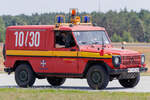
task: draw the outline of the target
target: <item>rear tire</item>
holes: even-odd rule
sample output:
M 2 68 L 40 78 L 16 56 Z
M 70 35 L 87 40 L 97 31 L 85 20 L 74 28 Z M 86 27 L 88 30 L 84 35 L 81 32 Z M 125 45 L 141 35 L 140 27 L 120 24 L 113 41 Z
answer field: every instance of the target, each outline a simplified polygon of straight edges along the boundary
M 66 79 L 66 78 L 53 77 L 48 77 L 47 80 L 50 85 L 55 86 L 61 86 L 63 83 L 64 85 L 64 83 Z
M 107 86 L 109 82 L 109 77 L 108 73 L 102 66 L 98 65 L 93 65 L 95 66 L 92 66 L 89 70 L 87 74 L 87 81 L 89 86 L 93 89 L 105 89 Z
M 35 75 L 33 71 L 29 65 L 27 64 L 22 64 L 18 66 L 15 71 L 15 76 L 16 84 L 17 82 L 18 86 L 23 87 L 29 87 L 33 86 L 34 83 L 36 78 L 35 79 Z
M 138 73 L 136 77 L 133 79 L 120 79 L 119 82 L 123 87 L 128 88 L 133 88 L 134 87 L 139 83 L 140 79 L 140 74 Z

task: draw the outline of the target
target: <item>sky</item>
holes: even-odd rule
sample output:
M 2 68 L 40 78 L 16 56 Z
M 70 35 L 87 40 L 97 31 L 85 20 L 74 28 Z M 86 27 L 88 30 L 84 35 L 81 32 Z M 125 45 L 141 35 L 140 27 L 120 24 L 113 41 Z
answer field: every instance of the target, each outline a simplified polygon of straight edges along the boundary
M 142 9 L 150 10 L 150 0 L 1 0 L 0 5 L 0 15 L 14 15 L 23 14 L 30 15 L 34 13 L 40 13 L 57 12 L 66 12 L 66 14 L 69 10 L 69 8 L 78 8 L 80 12 L 87 11 L 85 12 L 99 11 L 99 7 L 101 12 L 106 12 L 110 10 L 116 11 L 120 11 L 122 9 L 127 8 L 130 12 L 130 10 L 139 11 Z

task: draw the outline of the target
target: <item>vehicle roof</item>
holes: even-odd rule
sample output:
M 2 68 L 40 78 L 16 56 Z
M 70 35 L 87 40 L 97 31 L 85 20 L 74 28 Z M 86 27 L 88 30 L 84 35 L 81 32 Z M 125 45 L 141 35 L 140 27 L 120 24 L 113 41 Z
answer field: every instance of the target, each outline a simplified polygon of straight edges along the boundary
M 54 25 L 23 25 L 21 26 L 10 26 L 6 28 L 9 29 L 50 29 L 48 28 L 53 29 L 54 27 Z
M 90 30 L 88 31 L 93 30 L 106 30 L 102 27 L 90 26 L 78 25 L 76 25 L 72 27 L 66 26 L 61 26 L 60 29 L 63 29 L 61 30 L 66 29 L 67 29 L 67 28 L 73 31 L 81 31 Z
M 75 25 L 71 27 L 69 26 L 60 26 L 59 29 L 62 30 L 78 31 L 84 31 L 87 30 L 85 31 L 90 30 L 88 31 L 93 30 L 105 30 L 105 28 L 101 27 L 94 26 L 80 25 Z M 22 26 L 10 26 L 6 29 L 49 29 L 54 30 L 55 29 L 55 25 L 24 25 Z

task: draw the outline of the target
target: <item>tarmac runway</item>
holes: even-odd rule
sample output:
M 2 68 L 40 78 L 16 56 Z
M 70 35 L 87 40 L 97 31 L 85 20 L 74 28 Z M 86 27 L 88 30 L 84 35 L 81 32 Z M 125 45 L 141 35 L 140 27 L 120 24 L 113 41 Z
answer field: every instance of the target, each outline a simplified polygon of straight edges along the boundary
M 102 91 L 119 92 L 150 92 L 150 76 L 142 76 L 140 81 L 138 85 L 134 88 L 123 88 L 119 83 L 117 80 L 115 80 L 109 83 L 108 87 L 106 89 L 102 90 L 93 90 L 90 88 L 89 87 L 87 83 L 86 79 L 67 79 L 64 85 L 63 85 L 59 87 L 53 87 L 49 85 L 46 79 L 41 79 L 43 80 L 36 79 L 36 81 L 33 87 L 31 88 L 38 89 L 68 89 L 75 90 L 92 91 Z M 14 74 L 9 75 L 5 74 L 0 74 L 0 88 L 19 88 L 16 83 L 14 78 Z

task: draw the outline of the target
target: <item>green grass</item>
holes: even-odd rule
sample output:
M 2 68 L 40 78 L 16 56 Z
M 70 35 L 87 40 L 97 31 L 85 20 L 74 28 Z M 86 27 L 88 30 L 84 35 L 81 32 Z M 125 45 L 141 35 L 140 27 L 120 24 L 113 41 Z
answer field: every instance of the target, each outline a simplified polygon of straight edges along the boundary
M 5 89 L 0 89 L 0 100 L 10 100 L 11 97 L 11 100 L 150 100 L 150 93 L 135 93 L 117 92 L 110 92 L 94 91 L 96 92 L 91 91 L 87 91 L 71 90 L 63 90 L 57 89 L 59 90 L 47 89 L 17 89 L 13 88 L 9 89 L 7 88 L 3 88 Z

